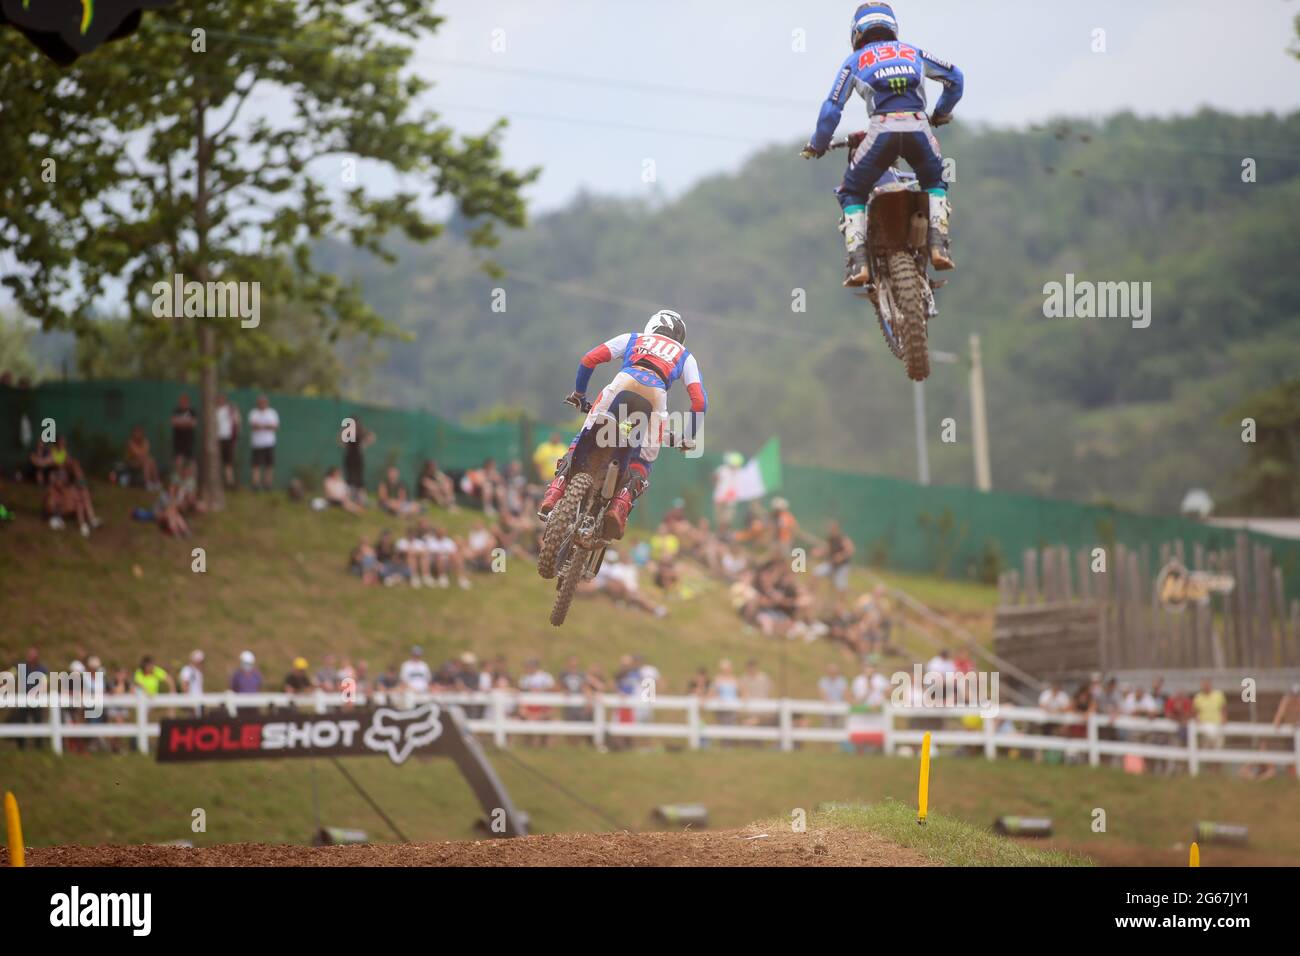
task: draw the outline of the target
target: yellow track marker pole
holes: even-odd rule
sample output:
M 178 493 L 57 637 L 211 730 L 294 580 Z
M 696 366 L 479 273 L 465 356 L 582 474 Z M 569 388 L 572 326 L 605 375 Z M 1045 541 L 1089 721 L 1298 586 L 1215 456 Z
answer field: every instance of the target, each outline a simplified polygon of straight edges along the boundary
M 18 804 L 14 794 L 7 791 L 4 796 L 4 813 L 8 838 L 9 862 L 11 867 L 25 867 L 24 848 Z
M 923 737 L 921 752 L 921 758 L 918 795 L 918 816 L 917 821 L 918 825 L 925 825 L 928 809 L 928 797 L 931 739 L 931 732 L 926 732 Z
M 1200 867 L 1200 856 L 1198 842 L 1192 842 L 1190 847 L 1189 860 L 1189 867 Z

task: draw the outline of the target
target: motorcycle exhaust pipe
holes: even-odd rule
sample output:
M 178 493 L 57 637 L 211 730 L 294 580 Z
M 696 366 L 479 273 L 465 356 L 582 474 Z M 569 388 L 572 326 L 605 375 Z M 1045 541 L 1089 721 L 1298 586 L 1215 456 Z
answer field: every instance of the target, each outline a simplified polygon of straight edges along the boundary
M 928 247 L 929 213 L 917 209 L 912 215 L 909 234 L 909 245 L 916 249 Z

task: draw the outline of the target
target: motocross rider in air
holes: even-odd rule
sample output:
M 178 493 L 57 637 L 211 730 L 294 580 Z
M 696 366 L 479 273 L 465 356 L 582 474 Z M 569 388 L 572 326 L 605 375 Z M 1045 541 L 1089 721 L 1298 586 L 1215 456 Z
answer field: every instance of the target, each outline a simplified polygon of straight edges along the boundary
M 677 444 L 686 451 L 693 449 L 708 402 L 696 358 L 685 348 L 686 326 L 680 314 L 664 308 L 652 316 L 641 333 L 624 333 L 589 350 L 578 365 L 574 390 L 566 401 L 580 408 L 595 367 L 611 360 L 621 361 L 621 368 L 593 404 L 582 429 L 575 435 L 566 454 L 571 454 L 583 432 L 603 415 L 620 392 L 631 391 L 649 400 L 655 419 L 644 442 L 629 466 L 628 480 L 610 504 L 603 519 L 602 536 L 608 539 L 622 539 L 633 504 L 649 485 L 649 476 L 665 434 L 668 389 L 680 377 L 685 384 L 691 402 L 690 428 Z M 549 484 L 537 513 L 544 519 L 564 495 L 563 457 L 554 480 Z
M 851 164 L 837 193 L 845 218 L 846 287 L 866 285 L 870 280 L 867 250 L 867 203 L 872 191 L 900 155 L 915 170 L 921 188 L 929 194 L 929 243 L 931 264 L 940 271 L 955 267 L 949 251 L 949 208 L 940 147 L 931 128 L 946 124 L 963 91 L 963 75 L 958 68 L 926 51 L 899 41 L 898 22 L 889 4 L 868 2 L 855 10 L 851 31 L 852 54 L 842 63 L 831 91 L 821 109 L 815 132 L 801 153 L 805 158 L 820 157 L 826 152 L 851 91 L 856 90 L 866 101 L 870 118 L 868 129 L 854 148 Z M 936 79 L 945 88 L 931 116 L 927 119 L 924 78 Z

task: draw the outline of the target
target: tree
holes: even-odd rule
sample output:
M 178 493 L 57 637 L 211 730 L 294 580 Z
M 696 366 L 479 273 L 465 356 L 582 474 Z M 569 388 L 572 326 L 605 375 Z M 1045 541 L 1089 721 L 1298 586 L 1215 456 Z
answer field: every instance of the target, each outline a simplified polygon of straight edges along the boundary
M 1242 490 L 1232 503 L 1234 509 L 1249 515 L 1292 517 L 1300 513 L 1300 377 L 1251 395 L 1228 414 L 1228 420 L 1235 424 L 1249 418 L 1254 422 L 1254 441 L 1248 445 L 1248 462 L 1241 481 Z
M 237 335 L 241 346 L 274 348 L 274 314 L 249 328 L 197 290 L 257 289 L 260 303 L 287 303 L 321 318 L 330 342 L 343 333 L 385 334 L 391 328 L 352 287 L 313 265 L 312 244 L 335 236 L 390 262 L 383 240 L 393 232 L 423 243 L 441 234 L 435 200 L 447 201 L 474 224 L 468 238 L 478 249 L 495 245 L 499 225 L 518 227 L 526 222 L 521 190 L 537 173 L 505 169 L 498 150 L 503 120 L 481 136 L 458 137 L 416 102 L 430 85 L 409 71 L 413 43 L 433 33 L 440 22 L 425 0 L 363 0 L 351 3 L 294 0 L 216 1 L 152 13 L 135 34 L 59 70 L 13 31 L 0 31 L 0 146 L 11 168 L 0 186 L 0 248 L 20 264 L 3 279 L 22 308 L 47 326 L 95 334 L 89 310 L 108 290 L 125 285 L 127 315 L 153 339 L 180 343 L 199 375 L 204 433 L 204 487 L 215 508 L 222 500 L 216 445 L 215 400 L 220 359 Z M 169 314 L 175 274 L 189 282 L 179 315 Z M 388 195 L 362 184 L 397 182 Z M 265 95 L 281 108 L 258 111 Z

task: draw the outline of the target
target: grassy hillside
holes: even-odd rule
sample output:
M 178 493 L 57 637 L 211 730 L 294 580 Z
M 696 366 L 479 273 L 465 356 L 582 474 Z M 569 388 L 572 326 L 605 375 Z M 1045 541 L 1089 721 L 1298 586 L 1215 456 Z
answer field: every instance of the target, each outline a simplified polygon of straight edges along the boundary
M 96 486 L 97 506 L 107 525 L 85 541 L 73 530 L 53 532 L 36 519 L 40 502 L 32 486 L 5 486 L 3 500 L 21 516 L 0 532 L 0 661 L 9 666 L 31 642 L 39 645 L 47 665 L 64 667 L 74 658 L 96 653 L 109 665 L 135 666 L 140 654 L 151 653 L 173 675 L 195 647 L 205 650 L 210 686 L 223 687 L 242 649 L 254 650 L 268 682 L 280 682 L 295 655 L 305 655 L 314 670 L 325 653 L 367 662 L 373 676 L 405 657 L 410 646 L 419 643 L 433 664 L 468 649 L 483 656 L 505 653 L 516 676 L 524 659 L 536 654 L 555 672 L 571 653 L 611 670 L 623 653 L 642 653 L 662 670 L 672 693 L 680 693 L 696 667 L 715 668 L 720 658 L 729 657 L 738 665 L 753 656 L 791 696 L 816 696 L 816 681 L 830 661 L 855 669 L 851 654 L 826 642 L 779 642 L 742 627 L 721 584 L 700 577 L 690 600 L 669 599 L 670 614 L 661 620 L 596 597 L 579 599 L 562 630 L 547 621 L 554 584 L 540 580 L 531 564 L 510 559 L 504 573 L 474 575 L 472 591 L 365 587 L 345 570 L 349 551 L 363 535 L 372 540 L 380 529 L 400 524 L 372 513 L 359 519 L 334 509 L 319 514 L 280 495 L 233 494 L 226 513 L 196 518 L 193 541 L 166 539 L 153 526 L 129 521 L 129 508 L 149 503 L 144 492 Z M 995 592 L 976 584 L 922 583 L 921 598 L 937 600 L 987 635 Z M 900 636 L 905 649 L 928 656 L 934 649 L 906 630 Z M 462 513 L 446 518 L 453 532 L 464 531 L 475 517 Z M 205 549 L 207 573 L 192 572 L 194 547 Z M 893 582 L 925 581 L 890 575 Z

